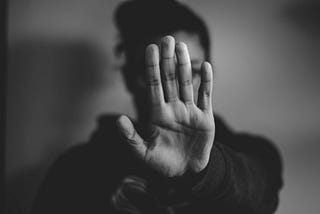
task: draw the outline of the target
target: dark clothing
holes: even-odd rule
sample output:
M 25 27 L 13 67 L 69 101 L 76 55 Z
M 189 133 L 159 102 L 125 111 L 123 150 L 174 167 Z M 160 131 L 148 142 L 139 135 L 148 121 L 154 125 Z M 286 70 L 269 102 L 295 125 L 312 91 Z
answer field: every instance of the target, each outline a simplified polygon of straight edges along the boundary
M 89 143 L 78 146 L 60 157 L 51 169 L 44 183 L 38 196 L 33 210 L 34 214 L 68 213 L 72 214 L 89 213 L 96 214 L 105 213 L 122 213 L 116 212 L 111 199 L 123 183 L 135 182 L 135 178 L 140 178 L 146 183 L 141 182 L 136 185 L 139 191 L 145 184 L 147 193 L 143 194 L 127 191 L 127 196 L 145 213 L 168 213 L 185 214 L 226 213 L 265 214 L 274 213 L 278 204 L 278 197 L 282 182 L 282 172 L 280 156 L 275 148 L 270 142 L 263 138 L 246 134 L 240 134 L 232 132 L 219 117 L 215 116 L 216 128 L 215 141 L 211 153 L 209 162 L 206 168 L 198 174 L 175 178 L 165 178 L 158 175 L 138 161 L 121 137 L 115 125 L 116 116 L 104 116 L 99 119 L 98 129 L 92 135 Z

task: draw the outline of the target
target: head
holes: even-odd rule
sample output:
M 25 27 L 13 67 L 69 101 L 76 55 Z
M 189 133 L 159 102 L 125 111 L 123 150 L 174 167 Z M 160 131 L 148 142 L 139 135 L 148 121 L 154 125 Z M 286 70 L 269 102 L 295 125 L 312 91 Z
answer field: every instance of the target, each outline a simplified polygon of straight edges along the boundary
M 118 7 L 115 13 L 115 21 L 120 34 L 120 41 L 116 49 L 116 53 L 125 55 L 125 63 L 122 68 L 122 73 L 124 77 L 127 88 L 132 95 L 136 106 L 139 120 L 145 120 L 148 112 L 147 94 L 145 81 L 144 58 L 145 49 L 148 44 L 153 43 L 159 44 L 162 37 L 166 35 L 171 35 L 175 37 L 176 41 L 182 41 L 186 43 L 188 47 L 192 65 L 194 90 L 196 97 L 200 81 L 200 66 L 203 61 L 209 61 L 210 55 L 210 43 L 208 30 L 203 20 L 185 5 L 174 0 L 132 0 L 123 3 Z

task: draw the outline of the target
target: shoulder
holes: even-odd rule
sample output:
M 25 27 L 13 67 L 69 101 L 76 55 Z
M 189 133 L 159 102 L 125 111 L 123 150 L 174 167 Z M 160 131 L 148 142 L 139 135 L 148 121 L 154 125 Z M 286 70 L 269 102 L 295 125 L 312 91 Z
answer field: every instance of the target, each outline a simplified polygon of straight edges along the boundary
M 253 144 L 266 145 L 272 145 L 274 146 L 272 142 L 264 136 L 259 135 L 254 133 L 246 132 L 237 132 L 233 130 L 225 120 L 221 117 L 217 115 L 216 117 L 215 115 L 216 129 L 216 139 L 221 142 L 224 143 L 229 144 L 230 146 L 242 148 L 244 144 L 249 146 L 257 147 Z
M 256 158 L 263 162 L 268 162 L 268 165 L 277 166 L 280 172 L 282 167 L 281 164 L 282 162 L 279 150 L 274 142 L 264 136 L 253 133 L 245 132 L 236 132 L 230 128 L 230 127 L 221 117 L 217 116 L 215 117 L 216 123 L 216 127 L 217 141 L 223 145 L 228 147 L 232 149 L 236 153 L 242 154 L 246 154 Z M 271 161 L 275 164 L 270 164 Z
M 101 115 L 97 120 L 97 125 L 95 129 L 92 133 L 87 142 L 82 143 L 67 150 L 60 155 L 57 159 L 52 167 L 52 172 L 56 172 L 59 174 L 66 174 L 74 176 L 82 176 L 86 177 L 86 174 L 99 175 L 103 172 L 109 171 L 112 164 L 116 162 L 122 157 L 126 155 L 129 151 L 125 143 L 123 143 L 119 133 L 116 126 L 115 122 L 119 115 Z

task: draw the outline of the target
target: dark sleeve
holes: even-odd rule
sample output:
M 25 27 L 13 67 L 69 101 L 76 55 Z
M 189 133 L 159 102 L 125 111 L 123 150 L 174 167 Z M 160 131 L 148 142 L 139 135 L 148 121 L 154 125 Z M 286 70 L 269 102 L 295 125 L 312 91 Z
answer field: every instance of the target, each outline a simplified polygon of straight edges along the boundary
M 89 142 L 72 148 L 62 154 L 54 163 L 50 168 L 42 184 L 35 200 L 31 214 L 71 214 L 92 213 L 96 214 L 105 213 L 112 213 L 107 211 L 111 209 L 110 204 L 110 196 L 116 187 L 120 174 L 120 169 L 124 168 L 122 163 L 112 164 L 118 162 L 114 154 L 119 153 L 115 145 L 117 134 L 114 128 L 114 119 L 109 117 L 100 118 L 97 128 L 92 135 Z
M 79 201 L 77 194 L 73 191 L 76 189 L 75 184 L 77 183 L 72 181 L 74 176 L 71 175 L 72 170 L 68 170 L 68 165 L 70 165 L 67 155 L 62 155 L 49 169 L 49 171 L 44 180 L 41 186 L 37 196 L 31 214 L 50 213 L 60 213 L 62 210 L 62 213 L 71 213 L 77 210 L 71 209 L 74 204 Z
M 278 198 L 280 189 L 282 185 L 282 180 L 281 173 L 282 169 L 280 156 L 276 149 L 270 142 L 263 138 L 246 135 L 239 135 L 232 138 L 228 144 L 224 144 L 216 141 L 211 152 L 210 160 L 201 178 L 192 188 L 190 202 L 192 209 L 200 210 L 206 213 L 211 213 L 219 211 L 226 213 L 267 214 L 274 213 L 278 205 Z
M 64 154 L 50 167 L 49 172 L 43 182 L 37 196 L 31 214 L 54 214 L 61 213 L 65 214 L 78 213 L 76 214 L 85 213 L 98 213 L 97 210 L 102 209 L 99 196 L 101 195 L 98 190 L 97 183 L 101 183 L 99 180 L 101 179 L 94 168 L 89 166 L 87 162 L 83 161 L 82 148 L 77 148 Z M 102 185 L 100 189 L 103 189 Z

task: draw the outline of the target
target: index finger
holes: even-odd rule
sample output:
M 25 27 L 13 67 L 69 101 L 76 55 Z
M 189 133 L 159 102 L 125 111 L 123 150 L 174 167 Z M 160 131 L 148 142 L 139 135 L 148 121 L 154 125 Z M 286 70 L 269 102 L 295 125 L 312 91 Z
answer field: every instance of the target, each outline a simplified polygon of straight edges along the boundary
M 160 71 L 159 60 L 159 49 L 157 45 L 153 44 L 147 46 L 145 56 L 145 60 L 146 72 L 147 82 L 150 98 L 151 104 L 154 105 L 158 105 L 162 103 L 164 103 L 164 97 L 162 88 Z

